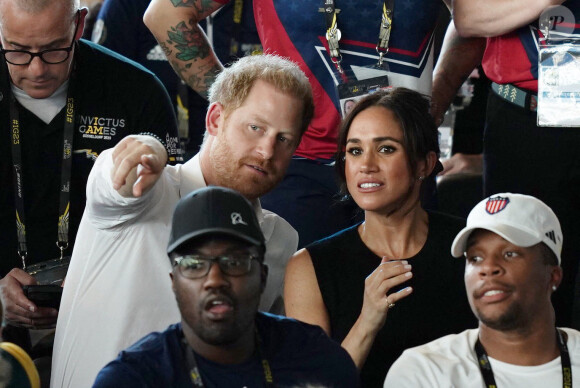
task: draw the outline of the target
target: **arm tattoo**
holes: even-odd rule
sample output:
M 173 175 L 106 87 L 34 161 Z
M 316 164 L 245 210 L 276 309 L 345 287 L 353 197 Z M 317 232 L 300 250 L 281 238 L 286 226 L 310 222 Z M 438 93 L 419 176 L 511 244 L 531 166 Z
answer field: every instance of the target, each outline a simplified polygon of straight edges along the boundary
M 174 7 L 189 7 L 194 6 L 195 0 L 170 0 Z
M 197 12 L 207 12 L 208 9 L 210 9 L 213 2 L 213 0 L 203 0 L 199 1 L 200 4 L 197 4 L 198 0 L 170 0 L 174 7 L 192 7 L 196 8 Z
M 169 58 L 170 54 L 171 56 L 172 51 L 169 47 L 165 42 L 160 42 L 160 46 L 162 49 L 166 57 Z
M 220 70 L 219 66 L 202 65 L 198 71 L 192 74 L 187 72 L 191 72 L 191 64 L 186 64 L 185 66 L 181 66 L 177 61 L 172 61 L 172 65 L 181 78 L 193 89 L 199 92 L 199 93 L 204 92 L 203 97 L 207 98 L 207 92 Z
M 184 21 L 182 21 L 167 32 L 169 40 L 166 43 L 174 45 L 177 51 L 176 58 L 182 61 L 189 61 L 193 59 L 202 59 L 207 57 L 210 53 L 210 48 L 205 42 L 199 27 L 189 28 Z

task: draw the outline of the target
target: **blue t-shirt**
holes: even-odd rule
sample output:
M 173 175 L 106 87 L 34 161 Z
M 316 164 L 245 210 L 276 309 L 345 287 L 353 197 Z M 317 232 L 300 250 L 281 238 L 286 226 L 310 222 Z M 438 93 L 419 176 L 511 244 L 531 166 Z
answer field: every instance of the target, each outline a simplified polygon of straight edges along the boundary
M 284 317 L 258 312 L 256 318 L 256 324 L 262 344 L 261 353 L 269 361 L 275 387 L 294 387 L 306 384 L 319 385 L 326 387 L 359 387 L 358 372 L 348 353 L 332 340 L 318 327 Z M 164 332 L 150 334 L 121 353 L 99 373 L 93 387 L 101 388 L 122 387 L 192 387 L 183 349 L 181 343 L 183 337 L 181 324 L 173 324 Z M 223 365 L 208 360 L 196 354 L 196 360 L 205 388 L 240 387 L 265 387 L 263 367 L 257 354 L 241 364 L 231 365 Z

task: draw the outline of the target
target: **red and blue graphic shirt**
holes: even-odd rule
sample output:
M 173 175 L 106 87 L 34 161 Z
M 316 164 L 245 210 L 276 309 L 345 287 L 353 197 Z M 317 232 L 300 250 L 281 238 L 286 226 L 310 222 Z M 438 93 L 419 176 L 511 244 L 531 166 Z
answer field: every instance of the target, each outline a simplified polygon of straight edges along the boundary
M 393 25 L 387 57 L 389 72 L 367 68 L 376 64 L 379 58 L 376 50 L 382 13 L 383 0 L 335 0 L 336 8 L 340 9 L 338 24 L 342 37 L 339 43 L 342 56 L 342 67 L 358 79 L 362 79 L 388 74 L 391 85 L 408 87 L 430 95 L 433 63 L 433 32 L 442 2 L 438 0 L 396 0 L 394 6 Z M 328 44 L 325 37 L 326 27 L 324 14 L 318 10 L 324 6 L 324 0 L 254 0 L 254 13 L 257 27 L 265 52 L 277 54 L 290 59 L 299 64 L 311 82 L 315 100 L 315 116 L 296 152 L 297 156 L 313 159 L 332 159 L 336 150 L 336 139 L 340 116 L 339 98 L 336 89 L 337 83 L 342 82 L 328 54 Z M 216 0 L 225 4 L 229 0 Z
M 537 21 L 528 25 L 519 28 L 507 34 L 501 36 L 488 38 L 485 52 L 482 64 L 487 77 L 498 84 L 511 84 L 530 91 L 537 92 L 538 88 L 538 61 L 539 51 L 543 44 L 543 33 L 539 30 Z M 565 21 L 574 29 L 571 38 L 580 39 L 580 0 L 568 0 L 563 3 L 574 15 L 575 21 Z

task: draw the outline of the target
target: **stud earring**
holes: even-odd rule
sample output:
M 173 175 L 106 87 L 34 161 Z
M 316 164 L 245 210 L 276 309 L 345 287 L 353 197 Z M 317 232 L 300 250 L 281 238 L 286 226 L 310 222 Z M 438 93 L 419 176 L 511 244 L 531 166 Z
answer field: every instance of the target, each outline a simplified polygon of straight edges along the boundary
M 557 290 L 557 286 L 555 285 L 553 285 L 552 288 L 553 291 L 556 291 Z
M 425 176 L 421 176 L 417 179 L 420 181 L 423 181 L 425 178 Z

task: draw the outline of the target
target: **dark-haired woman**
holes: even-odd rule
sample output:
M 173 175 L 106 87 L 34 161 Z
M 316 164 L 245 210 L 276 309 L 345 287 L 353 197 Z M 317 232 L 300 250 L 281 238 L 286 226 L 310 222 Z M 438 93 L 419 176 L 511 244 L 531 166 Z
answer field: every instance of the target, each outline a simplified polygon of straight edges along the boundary
M 463 280 L 464 262 L 450 256 L 451 241 L 464 225 L 464 221 L 450 216 L 424 210 L 421 205 L 421 188 L 426 182 L 434 180 L 437 172 L 439 151 L 437 129 L 429 113 L 429 101 L 423 96 L 411 90 L 400 88 L 389 92 L 378 92 L 360 100 L 345 119 L 340 129 L 337 168 L 345 190 L 364 212 L 364 222 L 310 245 L 296 253 L 287 266 L 284 292 L 287 316 L 320 326 L 347 350 L 360 370 L 364 387 L 381 387 L 389 367 L 405 349 L 476 325 L 466 297 Z

